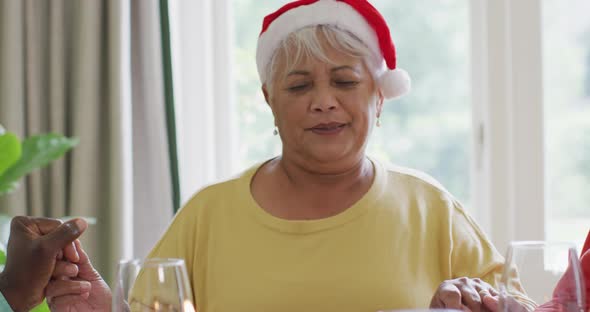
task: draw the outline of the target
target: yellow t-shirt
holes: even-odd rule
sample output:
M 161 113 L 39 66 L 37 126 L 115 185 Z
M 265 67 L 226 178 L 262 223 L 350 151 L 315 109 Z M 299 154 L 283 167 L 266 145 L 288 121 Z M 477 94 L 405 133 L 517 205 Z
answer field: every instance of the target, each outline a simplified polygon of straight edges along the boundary
M 305 311 L 374 312 L 378 310 L 427 307 L 436 289 L 442 281 L 465 276 L 482 279 L 495 286 L 499 282 L 503 260 L 478 226 L 451 195 L 431 179 L 419 173 L 400 168 L 388 169 L 374 160 L 375 178 L 369 191 L 355 204 L 338 215 L 319 220 L 297 221 L 280 219 L 269 214 L 256 203 L 250 192 L 251 180 L 259 166 L 249 170 L 237 178 L 208 187 L 197 193 L 177 215 L 168 230 L 155 247 L 148 257 L 169 257 L 185 259 L 197 308 L 200 312 Z

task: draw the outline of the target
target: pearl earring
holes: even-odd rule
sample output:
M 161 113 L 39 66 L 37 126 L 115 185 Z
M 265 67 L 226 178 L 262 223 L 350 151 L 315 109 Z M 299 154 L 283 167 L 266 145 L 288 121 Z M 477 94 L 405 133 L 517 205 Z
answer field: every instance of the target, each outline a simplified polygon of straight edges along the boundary
M 378 127 L 382 126 L 381 125 L 380 117 L 377 118 L 376 126 Z

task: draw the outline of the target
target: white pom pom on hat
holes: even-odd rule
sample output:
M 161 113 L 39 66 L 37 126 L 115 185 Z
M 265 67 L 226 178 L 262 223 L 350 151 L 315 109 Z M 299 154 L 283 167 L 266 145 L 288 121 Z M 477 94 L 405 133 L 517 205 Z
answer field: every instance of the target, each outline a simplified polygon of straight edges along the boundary
M 386 22 L 382 15 L 366 0 L 298 0 L 289 3 L 264 18 L 262 30 L 258 40 L 256 57 L 258 72 L 262 83 L 266 82 L 266 69 L 270 62 L 275 51 L 283 40 L 292 32 L 305 27 L 319 25 L 332 25 L 349 32 L 362 40 L 372 53 L 371 62 L 368 66 L 375 69 L 374 75 L 384 97 L 388 99 L 398 98 L 409 92 L 411 88 L 411 80 L 407 72 L 397 67 L 397 60 L 395 47 Z
M 381 88 L 382 93 L 385 98 L 390 99 L 395 99 L 400 97 L 410 91 L 411 87 L 411 80 L 408 73 L 402 69 L 394 69 L 385 71 L 381 76 L 378 83 Z

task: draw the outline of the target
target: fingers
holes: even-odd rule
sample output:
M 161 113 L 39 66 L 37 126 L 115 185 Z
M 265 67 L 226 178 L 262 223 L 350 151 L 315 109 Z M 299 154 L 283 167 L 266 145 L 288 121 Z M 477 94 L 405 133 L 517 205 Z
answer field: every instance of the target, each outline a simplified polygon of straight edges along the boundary
M 458 286 L 461 293 L 461 300 L 471 311 L 476 312 L 481 312 L 482 301 L 479 294 L 471 283 L 471 282 L 467 280 L 463 282 L 465 283 Z
M 488 293 L 481 296 L 483 304 L 487 309 L 493 312 L 494 312 L 498 311 L 499 307 L 499 300 L 497 296 L 493 296 Z M 482 295 L 481 291 L 479 295 Z
M 47 302 L 49 306 L 51 311 L 71 311 L 73 306 L 80 301 L 80 297 L 85 298 L 83 299 L 88 299 L 90 293 L 84 293 L 80 295 L 69 295 L 57 297 L 48 297 Z
M 78 275 L 82 279 L 90 281 L 96 281 L 102 279 L 100 275 L 94 268 L 91 263 L 87 254 L 83 249 L 80 242 L 76 239 L 75 244 L 80 256 L 80 260 L 77 265 L 79 270 Z
M 61 220 L 49 218 L 36 217 L 34 218 L 30 218 L 31 221 L 36 225 L 39 230 L 40 234 L 45 235 L 53 231 L 57 228 L 63 223 Z
M 87 264 L 90 262 L 87 254 L 84 249 L 83 249 L 80 241 L 78 240 L 76 240 L 72 243 L 74 243 L 75 247 L 78 252 L 80 257 L 79 262 L 81 264 Z
M 37 226 L 42 235 L 45 235 L 50 233 L 64 223 L 60 220 L 56 219 L 44 218 L 30 218 Z M 65 256 L 68 261 L 76 263 L 79 259 L 79 256 L 73 242 L 66 245 L 64 249 L 58 253 L 57 259 L 60 260 Z
M 63 254 L 66 258 L 68 260 L 75 263 L 79 261 L 79 255 L 74 243 L 74 242 L 67 244 L 63 251 Z
M 28 239 L 33 239 L 37 237 L 41 234 L 33 220 L 29 217 L 23 216 L 16 216 L 11 220 L 10 233 L 21 233 L 27 235 Z
M 477 312 L 490 311 L 498 311 L 498 292 L 492 286 L 478 278 L 472 279 L 465 277 L 446 281 L 441 284 L 431 302 L 431 308 L 443 308 Z
M 62 249 L 66 249 L 67 250 L 66 246 L 70 245 L 85 231 L 87 227 L 87 223 L 82 219 L 74 219 L 69 221 L 62 224 L 41 238 L 40 239 L 45 247 L 46 248 L 52 250 L 58 251 Z M 64 255 L 68 258 L 68 251 L 64 251 Z M 73 256 L 73 252 L 69 250 L 70 256 Z M 75 258 L 76 262 L 80 259 L 76 259 Z M 70 247 L 74 249 L 74 246 Z
M 527 307 L 527 306 L 521 303 L 512 296 L 507 296 L 503 301 L 502 308 L 498 303 L 498 310 L 506 311 L 515 312 L 526 312 L 531 311 L 531 307 Z M 549 301 L 545 307 L 541 306 L 535 308 L 534 311 L 537 312 L 542 312 L 561 311 L 562 309 L 555 307 L 553 301 Z
M 495 297 L 498 297 L 499 296 L 499 292 L 495 289 L 492 287 L 488 289 L 491 295 Z
M 66 280 L 51 280 L 46 289 L 46 297 L 51 298 L 70 295 L 81 295 L 85 293 L 89 293 L 91 289 L 91 285 L 89 281 Z
M 72 241 L 81 235 L 87 227 L 86 221 L 79 219 L 71 220 L 65 223 L 57 219 L 37 217 L 18 216 L 13 218 L 11 225 L 11 233 L 22 233 L 31 240 L 39 238 L 45 242 L 43 243 L 51 246 L 45 246 L 47 250 L 59 251 L 56 258 L 61 259 L 64 255 L 70 262 L 78 262 L 79 256 Z M 63 254 L 61 251 L 63 248 Z
M 451 283 L 447 282 L 443 282 L 439 288 L 438 292 L 438 296 L 439 300 L 442 304 L 442 307 L 452 309 L 462 310 L 462 301 L 461 292 L 459 288 L 455 285 Z
M 70 278 L 76 277 L 78 274 L 78 266 L 72 263 L 65 261 L 57 261 L 55 265 L 54 270 L 52 274 L 52 277 L 57 278 L 69 277 Z

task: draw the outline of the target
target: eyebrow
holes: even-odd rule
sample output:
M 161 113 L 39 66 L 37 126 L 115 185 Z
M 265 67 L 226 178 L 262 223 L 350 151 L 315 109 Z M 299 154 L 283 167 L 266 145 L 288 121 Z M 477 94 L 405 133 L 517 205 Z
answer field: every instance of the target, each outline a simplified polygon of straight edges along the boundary
M 300 75 L 309 76 L 310 74 L 310 72 L 302 70 L 292 70 L 294 71 L 290 71 L 287 75 L 287 76 Z
M 338 70 L 343 70 L 347 69 L 357 73 L 359 72 L 357 68 L 349 65 L 342 65 L 344 66 L 339 66 L 331 69 L 330 71 L 333 72 L 340 71 Z M 296 75 L 309 76 L 311 73 L 309 71 L 301 70 L 292 70 L 294 71 L 290 71 L 287 75 L 287 77 Z
M 358 69 L 352 66 L 346 65 L 342 65 L 344 66 L 339 66 L 331 69 L 331 72 L 333 72 L 341 70 L 348 69 L 356 73 L 358 73 Z

